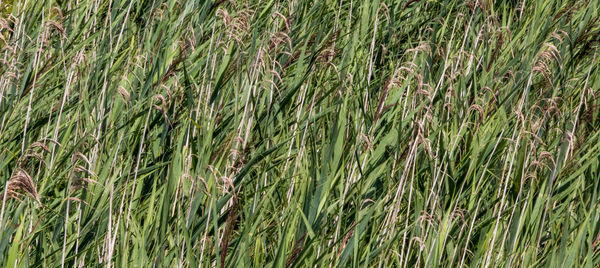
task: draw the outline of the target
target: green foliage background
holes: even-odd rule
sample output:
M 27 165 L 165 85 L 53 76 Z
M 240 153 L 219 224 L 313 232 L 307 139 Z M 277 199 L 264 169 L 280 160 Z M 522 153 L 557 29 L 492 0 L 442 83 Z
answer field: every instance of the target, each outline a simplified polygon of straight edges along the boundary
M 0 179 L 3 194 L 0 218 L 0 265 L 7 267 L 110 266 L 125 267 L 378 267 L 599 266 L 600 77 L 598 48 L 600 40 L 599 1 L 521 1 L 345 0 L 233 1 L 119 0 L 39 1 L 2 1 L 0 32 Z

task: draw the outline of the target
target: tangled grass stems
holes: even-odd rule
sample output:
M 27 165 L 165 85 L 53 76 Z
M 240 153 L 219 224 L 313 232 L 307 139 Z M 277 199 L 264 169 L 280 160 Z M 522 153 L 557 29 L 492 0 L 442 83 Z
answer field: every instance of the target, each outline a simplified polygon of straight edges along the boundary
M 45 1 L 17 0 L 0 2 L 0 184 L 4 193 L 0 218 L 0 266 L 15 267 L 97 266 L 136 267 L 394 267 L 599 266 L 599 251 L 600 89 L 598 50 L 600 39 L 599 1 L 452 1 L 406 0 L 243 1 L 115 0 Z

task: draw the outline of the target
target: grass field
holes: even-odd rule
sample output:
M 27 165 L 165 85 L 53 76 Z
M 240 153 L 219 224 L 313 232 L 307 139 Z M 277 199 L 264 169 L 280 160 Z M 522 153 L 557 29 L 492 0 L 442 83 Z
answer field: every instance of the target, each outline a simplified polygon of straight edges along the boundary
M 580 267 L 600 267 L 600 1 L 523 0 L 503 1 L 479 0 L 322 0 L 189 1 L 173 0 L 17 0 L 0 2 L 0 182 L 2 201 L 0 216 L 0 266 L 7 267 Z

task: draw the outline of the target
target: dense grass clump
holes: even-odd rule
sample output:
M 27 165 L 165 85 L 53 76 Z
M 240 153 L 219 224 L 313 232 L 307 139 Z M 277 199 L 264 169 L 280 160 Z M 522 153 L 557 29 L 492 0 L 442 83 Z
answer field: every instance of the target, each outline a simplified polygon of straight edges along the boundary
M 305 1 L 59 0 L 0 1 L 0 183 L 2 198 L 0 217 L 0 266 L 19 267 L 461 267 L 600 266 L 600 0 L 569 1 L 553 0 L 522 1 L 344 0 Z

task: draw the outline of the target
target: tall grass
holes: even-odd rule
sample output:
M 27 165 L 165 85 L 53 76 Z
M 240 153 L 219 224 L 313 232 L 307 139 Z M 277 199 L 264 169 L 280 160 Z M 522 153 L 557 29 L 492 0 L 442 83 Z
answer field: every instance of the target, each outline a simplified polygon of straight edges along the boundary
M 7 267 L 297 267 L 449 267 L 542 266 L 563 267 L 600 265 L 600 184 L 600 51 L 600 1 L 521 1 L 341 0 L 305 1 L 47 0 L 0 1 L 0 182 L 3 200 L 0 215 L 0 265 Z

